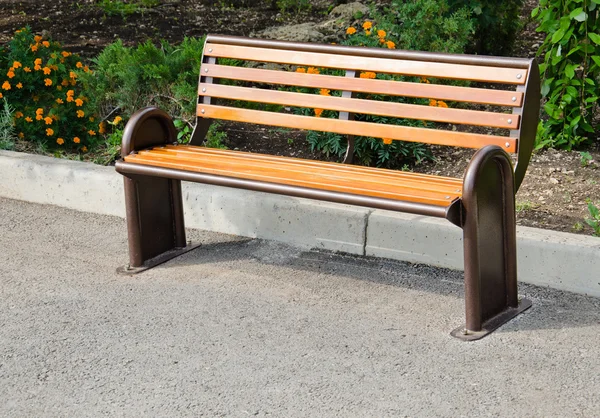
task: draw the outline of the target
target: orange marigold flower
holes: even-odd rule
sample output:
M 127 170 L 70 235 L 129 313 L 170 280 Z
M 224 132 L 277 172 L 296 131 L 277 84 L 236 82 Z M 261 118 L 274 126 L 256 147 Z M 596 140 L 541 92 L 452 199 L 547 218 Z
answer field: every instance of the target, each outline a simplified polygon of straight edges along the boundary
M 39 121 L 44 119 L 43 115 L 39 114 L 37 115 L 36 116 L 36 120 L 37 120 Z
M 85 116 L 85 112 L 81 110 L 77 110 L 77 112 L 76 113 L 78 118 L 83 118 Z
M 375 79 L 376 77 L 376 73 L 372 72 L 361 72 L 360 76 L 359 76 L 360 78 Z
M 368 21 L 364 22 L 362 26 L 364 30 L 368 30 L 372 28 L 372 22 Z
M 64 143 L 64 139 L 62 138 L 57 138 L 56 143 L 60 145 L 63 145 Z
M 38 35 L 37 35 L 33 37 L 35 38 L 34 39 L 36 43 L 38 43 L 42 40 L 42 36 Z
M 421 77 L 420 82 L 430 84 L 430 81 L 425 77 Z
M 389 49 L 395 49 L 396 45 L 395 43 L 391 41 L 387 41 L 387 43 L 386 44 Z
M 64 79 L 63 79 L 61 83 L 61 85 L 66 87 L 67 85 L 68 87 L 68 80 Z
M 321 94 L 319 95 L 330 96 L 330 90 L 328 89 L 322 88 L 319 93 Z
M 301 73 L 306 73 L 306 69 L 302 67 L 298 67 L 296 70 L 296 72 Z
M 56 65 L 51 65 L 50 68 L 55 71 L 57 71 L 59 67 Z
M 48 78 L 46 78 L 45 80 L 44 78 L 45 86 L 51 86 L 52 84 L 52 80 Z
M 38 71 L 42 69 L 41 65 L 35 65 L 34 68 L 35 71 Z
M 83 105 L 83 100 L 82 100 L 79 98 L 75 100 L 75 103 L 77 107 L 79 107 Z
M 76 65 L 77 68 L 82 68 L 83 66 L 84 65 L 80 62 L 77 62 Z
M 86 146 L 83 146 L 81 150 L 84 152 L 88 152 L 86 151 L 88 150 Z
M 50 47 L 50 43 L 48 41 L 44 41 L 43 40 L 42 45 L 47 48 Z
M 20 82 L 15 86 L 19 89 L 22 89 L 23 87 L 22 83 Z
M 38 50 L 38 46 L 36 45 L 31 45 L 30 48 L 32 52 L 36 52 Z
M 118 116 L 116 116 L 112 123 L 115 125 L 119 124 L 122 120 L 122 117 Z
M 53 121 L 54 120 L 50 117 L 46 117 L 45 119 L 44 117 L 44 121 L 46 125 L 51 125 Z
M 88 133 L 90 136 L 95 136 L 96 134 L 97 133 L 93 130 L 89 130 Z
M 10 90 L 11 88 L 11 84 L 7 81 L 5 81 L 2 85 L 2 89 L 6 90 Z
M 96 119 L 92 116 L 90 116 L 89 119 L 90 122 L 94 122 L 95 120 Z
M 68 90 L 66 94 L 68 95 L 66 96 L 73 96 L 74 94 L 74 90 Z
M 42 108 L 38 108 L 36 111 L 36 115 L 40 115 L 44 113 L 44 109 Z
M 3 94 L 1 92 L 0 95 L 0 99 L 3 98 Z
M 385 31 L 383 30 L 378 30 L 377 32 L 377 36 L 380 38 L 385 38 L 386 34 L 387 35 Z
M 365 30 L 365 34 L 366 36 L 370 36 L 371 35 L 371 31 L 369 30 Z
M 73 102 L 74 100 L 72 96 L 67 96 L 66 99 L 67 102 Z
M 51 69 L 48 67 L 43 67 L 43 72 L 46 76 L 47 75 L 51 74 Z
M 309 74 L 318 74 L 320 73 L 319 69 L 312 67 L 308 67 L 307 72 Z
M 83 69 L 83 71 L 87 73 L 88 72 L 90 72 L 90 70 L 88 66 L 84 66 Z
M 18 61 L 14 61 L 12 66 L 16 69 L 22 67 L 22 64 Z
M 59 85 L 56 87 L 58 91 L 62 91 L 63 87 L 60 85 Z
M 38 58 L 34 60 L 34 65 L 41 65 L 42 63 L 42 59 L 40 58 Z
M 19 119 L 20 118 L 24 116 L 22 112 L 18 111 L 16 112 L 15 113 L 15 118 Z
M 50 128 L 47 128 L 46 131 L 46 135 L 49 136 L 50 136 L 54 135 L 54 130 Z
M 80 142 L 80 138 L 78 137 L 74 137 L 73 140 L 74 143 L 79 144 Z
M 7 72 L 7 76 L 11 79 L 15 77 L 15 74 L 13 70 L 11 69 Z
M 28 73 L 32 71 L 30 67 L 25 67 L 24 66 L 23 71 Z
M 355 34 L 356 33 L 356 29 L 353 27 L 348 27 L 346 31 L 346 34 L 351 35 Z
M 64 58 L 65 56 L 65 58 L 70 56 L 72 54 L 66 51 L 62 51 L 61 54 Z
M 29 116 L 28 116 L 24 119 L 29 123 L 33 122 L 33 119 Z
M 386 145 L 392 144 L 393 140 L 390 138 L 382 138 L 384 144 L 388 144 Z
M 105 126 L 106 126 L 104 122 L 102 122 L 98 125 L 99 129 L 99 133 L 102 134 L 106 133 L 105 132 Z
M 61 104 L 65 103 L 64 102 L 61 98 L 57 98 L 56 101 L 56 103 Z
M 439 100 L 437 103 L 437 106 L 440 107 L 444 108 L 448 108 L 448 105 L 443 101 Z
M 323 109 L 315 108 L 314 111 L 316 117 L 321 117 L 322 113 L 323 113 Z
M 18 135 L 19 138 L 23 139 L 24 137 L 24 133 L 22 132 L 21 131 Z
M 385 43 L 385 39 L 381 38 L 379 38 L 379 42 L 380 44 L 384 44 Z
M 77 74 L 75 72 L 71 71 L 70 70 L 70 74 L 69 74 L 71 79 L 73 79 L 77 78 Z
M 70 82 L 71 86 L 75 86 L 76 84 L 76 80 L 74 79 L 73 78 Z
M 430 99 L 429 102 L 429 106 L 437 106 L 437 101 L 434 99 Z

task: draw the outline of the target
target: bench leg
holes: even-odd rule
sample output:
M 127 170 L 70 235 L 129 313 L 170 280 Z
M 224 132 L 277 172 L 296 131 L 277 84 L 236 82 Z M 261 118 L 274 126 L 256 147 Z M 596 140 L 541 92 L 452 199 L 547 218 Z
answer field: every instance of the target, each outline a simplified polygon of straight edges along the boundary
M 181 186 L 181 181 L 157 177 L 125 174 L 124 182 L 130 265 L 116 269 L 119 273 L 134 274 L 156 266 L 196 247 L 186 242 Z M 122 153 L 123 158 L 130 153 L 146 148 L 176 142 L 176 132 L 169 115 L 155 108 L 145 108 L 133 115 L 125 129 L 123 140 Z
M 531 306 L 531 301 L 518 299 L 517 288 L 516 226 L 513 171 L 511 161 L 507 154 L 499 147 L 492 146 L 483 148 L 474 157 L 467 170 L 463 192 L 464 221 L 463 230 L 465 269 L 465 285 L 466 325 L 453 330 L 452 335 L 465 340 L 475 340 L 483 337 Z

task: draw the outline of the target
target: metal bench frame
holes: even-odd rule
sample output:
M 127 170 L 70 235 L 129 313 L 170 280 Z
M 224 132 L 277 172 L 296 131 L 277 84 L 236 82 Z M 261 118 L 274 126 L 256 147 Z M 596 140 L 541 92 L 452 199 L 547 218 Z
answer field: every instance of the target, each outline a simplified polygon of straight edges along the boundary
M 475 340 L 481 338 L 531 306 L 530 300 L 517 298 L 517 279 L 515 194 L 523 179 L 532 151 L 539 117 L 540 91 L 539 70 L 534 60 L 430 53 L 271 41 L 235 37 L 209 36 L 206 42 L 219 42 L 235 46 L 267 47 L 284 50 L 290 49 L 311 52 L 352 55 L 359 57 L 390 58 L 459 64 L 507 67 L 527 70 L 527 82 L 516 89 L 524 93 L 523 106 L 513 111 L 522 118 L 519 129 L 510 132 L 518 137 L 517 163 L 514 169 L 510 156 L 499 146 L 487 145 L 476 152 L 467 168 L 464 178 L 462 198 L 445 207 L 252 180 L 160 167 L 128 163 L 124 158 L 145 149 L 177 143 L 177 133 L 170 116 L 157 108 L 145 108 L 133 115 L 125 129 L 120 160 L 116 164 L 117 171 L 124 175 L 130 263 L 119 270 L 129 275 L 155 266 L 196 247 L 186 242 L 181 186 L 181 180 L 257 191 L 445 218 L 463 229 L 466 323 L 453 331 L 451 335 L 464 340 Z M 190 145 L 201 145 L 210 125 L 210 120 L 199 115 Z M 213 78 L 201 73 L 200 83 L 211 83 Z M 346 162 L 350 160 L 354 143 L 349 140 Z M 211 103 L 211 97 L 200 96 L 199 105 Z M 203 63 L 214 63 L 216 58 L 204 56 Z

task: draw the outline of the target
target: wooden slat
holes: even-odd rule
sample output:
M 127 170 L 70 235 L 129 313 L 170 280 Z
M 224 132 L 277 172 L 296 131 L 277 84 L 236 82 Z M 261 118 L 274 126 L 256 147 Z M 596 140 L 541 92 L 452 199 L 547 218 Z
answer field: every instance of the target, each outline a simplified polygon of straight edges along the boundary
M 429 129 L 372 123 L 313 117 L 253 110 L 202 104 L 198 105 L 197 116 L 203 117 L 282 127 L 329 132 L 340 134 L 392 139 L 397 140 L 470 148 L 480 148 L 489 144 L 501 146 L 506 151 L 512 153 L 516 152 L 516 138 L 451 131 Z
M 343 90 L 364 93 L 411 97 L 494 105 L 500 106 L 521 107 L 523 100 L 522 92 L 432 84 L 356 78 L 351 79 L 335 76 L 250 68 L 219 65 L 203 64 L 201 68 L 202 73 L 207 70 L 214 78 L 224 78 L 234 80 L 313 88 L 326 88 L 332 90 Z
M 379 72 L 417 76 L 478 81 L 519 85 L 524 84 L 527 78 L 527 70 L 523 69 L 430 62 L 364 57 L 274 49 L 214 44 L 207 43 L 204 49 L 205 56 L 211 56 L 221 58 L 229 58 L 254 61 L 331 68 Z
M 457 109 L 360 99 L 348 98 L 282 91 L 214 84 L 210 85 L 201 83 L 199 90 L 201 96 L 207 96 L 237 100 L 313 108 L 318 108 L 355 113 L 440 122 L 481 126 L 509 129 L 517 129 L 519 125 L 519 116 L 517 115 L 461 109 Z
M 192 162 L 207 167 L 222 167 L 223 163 L 258 168 L 268 168 L 274 166 L 285 171 L 286 175 L 301 174 L 313 173 L 324 179 L 326 178 L 336 182 L 341 179 L 367 184 L 372 183 L 380 187 L 386 185 L 393 189 L 401 186 L 405 188 L 454 195 L 461 194 L 462 185 L 457 179 L 453 184 L 438 180 L 435 176 L 427 176 L 414 173 L 409 176 L 388 176 L 389 170 L 379 170 L 369 173 L 352 170 L 352 166 L 343 164 L 327 163 L 320 166 L 313 165 L 310 160 L 306 160 L 286 157 L 277 157 L 270 159 L 253 158 L 250 153 L 232 153 L 228 151 L 218 154 L 203 152 L 206 148 L 198 147 L 198 152 L 179 147 L 157 148 L 151 151 L 139 152 L 142 156 L 147 152 L 151 152 L 153 156 L 159 156 L 167 158 L 173 158 L 179 161 Z
M 462 188 L 462 179 L 449 177 L 377 168 L 323 161 L 284 157 L 280 156 L 239 151 L 225 150 L 214 148 L 184 145 L 166 145 L 165 149 L 177 150 L 179 152 L 186 152 L 210 155 L 228 156 L 233 158 L 248 159 L 277 162 L 284 161 L 288 164 L 300 164 L 305 167 L 312 168 L 312 167 L 333 169 L 338 168 L 346 172 L 363 173 L 371 176 L 375 176 L 379 175 L 383 177 L 390 178 L 396 177 L 400 180 L 411 178 L 429 183 L 435 182 L 448 186 L 452 189 L 458 189 Z
M 326 190 L 391 199 L 402 200 L 441 206 L 448 206 L 459 195 L 452 195 L 404 188 L 400 186 L 394 188 L 387 186 L 341 179 L 334 181 L 329 178 L 321 177 L 312 170 L 299 173 L 295 172 L 290 173 L 274 164 L 270 167 L 245 166 L 239 163 L 229 163 L 217 160 L 211 165 L 200 165 L 192 161 L 186 161 L 180 158 L 167 158 L 155 155 L 150 151 L 124 157 L 126 162 L 189 171 L 240 178 Z

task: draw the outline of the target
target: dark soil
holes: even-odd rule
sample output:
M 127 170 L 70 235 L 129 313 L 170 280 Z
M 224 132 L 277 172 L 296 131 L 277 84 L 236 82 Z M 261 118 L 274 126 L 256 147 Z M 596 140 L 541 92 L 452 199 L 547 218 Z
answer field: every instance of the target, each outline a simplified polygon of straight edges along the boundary
M 292 22 L 297 23 L 323 19 L 327 2 L 312 2 L 314 6 L 310 13 L 297 16 L 284 16 L 271 7 L 271 1 L 246 1 L 247 7 L 233 8 L 226 5 L 236 2 L 232 0 L 165 0 L 157 7 L 140 11 L 128 16 L 111 15 L 98 6 L 99 0 L 56 0 L 50 1 L 28 0 L 0 0 L 0 43 L 8 42 L 15 30 L 28 24 L 37 33 L 45 31 L 54 39 L 59 41 L 68 49 L 89 58 L 97 54 L 103 47 L 119 38 L 128 45 L 149 40 L 165 39 L 171 42 L 179 42 L 186 36 L 201 36 L 207 33 L 246 35 L 274 26 Z M 583 222 L 588 215 L 586 199 L 590 198 L 595 202 L 600 202 L 600 150 L 596 148 L 588 150 L 593 160 L 584 164 L 579 152 L 542 151 L 534 155 L 524 182 L 517 196 L 518 224 L 563 231 L 589 234 L 592 230 Z M 302 132 L 229 123 L 222 125 L 228 134 L 227 146 L 234 149 L 314 159 L 332 159 L 311 151 Z M 473 151 L 443 147 L 434 147 L 435 161 L 413 167 L 414 171 L 461 177 Z M 545 36 L 535 32 L 535 24 L 528 16 L 539 0 L 527 0 L 522 15 L 523 27 L 515 47 L 514 56 L 533 57 Z

